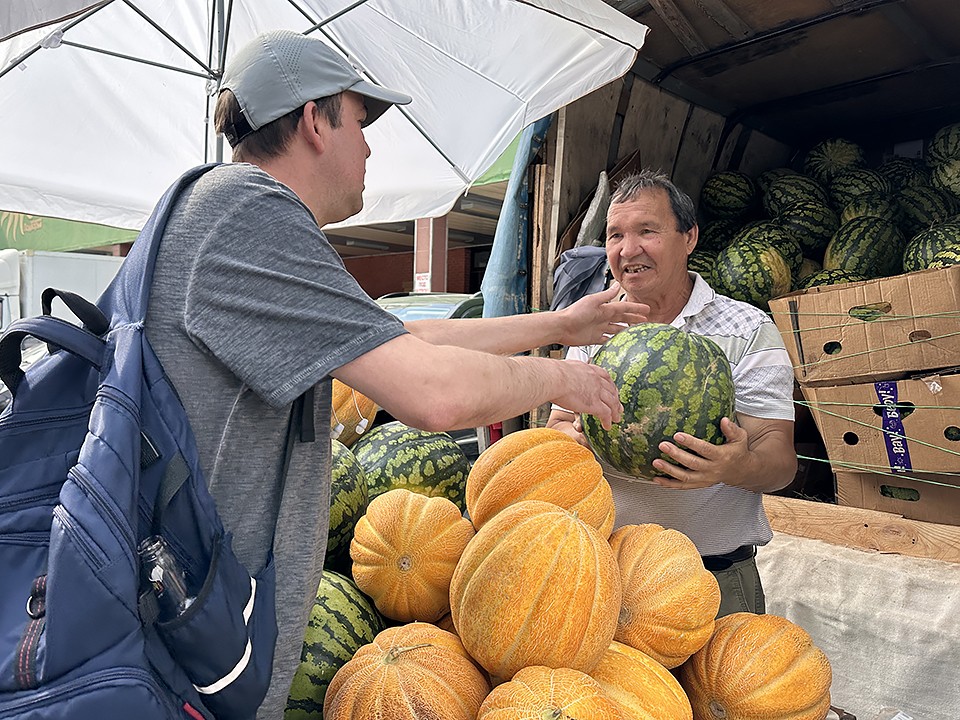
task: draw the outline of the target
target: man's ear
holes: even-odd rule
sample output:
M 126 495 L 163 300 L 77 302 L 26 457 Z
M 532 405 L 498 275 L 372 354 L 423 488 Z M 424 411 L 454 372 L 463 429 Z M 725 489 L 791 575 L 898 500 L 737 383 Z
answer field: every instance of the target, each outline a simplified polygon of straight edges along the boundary
M 698 241 L 698 225 L 694 224 L 692 228 L 685 234 L 686 250 L 688 257 L 694 250 Z
M 323 152 L 327 139 L 327 132 L 329 128 L 322 114 L 316 111 L 316 106 L 314 102 L 308 102 L 303 106 L 301 119 L 297 126 L 297 130 L 302 136 L 305 141 L 319 152 Z

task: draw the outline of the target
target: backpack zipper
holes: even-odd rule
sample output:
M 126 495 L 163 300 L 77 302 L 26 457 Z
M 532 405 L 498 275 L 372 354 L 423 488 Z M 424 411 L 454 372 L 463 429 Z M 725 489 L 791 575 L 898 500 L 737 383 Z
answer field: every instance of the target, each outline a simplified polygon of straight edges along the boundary
M 106 516 L 122 535 L 131 553 L 136 554 L 136 543 L 132 529 L 126 519 L 116 507 L 114 503 L 107 499 L 100 483 L 94 478 L 81 465 L 76 465 L 68 470 L 68 477 L 74 480 L 102 516 Z
M 79 529 L 74 519 L 63 505 L 58 504 L 54 507 L 53 516 L 60 524 L 66 533 L 86 558 L 93 569 L 98 570 L 102 569 L 108 558 L 105 552 L 85 533 Z

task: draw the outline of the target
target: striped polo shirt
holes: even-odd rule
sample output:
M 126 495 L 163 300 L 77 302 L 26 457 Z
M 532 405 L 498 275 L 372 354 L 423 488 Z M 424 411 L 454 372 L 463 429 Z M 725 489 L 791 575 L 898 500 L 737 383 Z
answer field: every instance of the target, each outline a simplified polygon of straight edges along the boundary
M 758 308 L 717 293 L 697 273 L 689 272 L 695 286 L 688 301 L 671 326 L 707 337 L 721 347 L 730 362 L 735 388 L 737 413 L 760 418 L 794 420 L 793 390 L 794 382 L 792 367 L 779 332 L 769 317 Z M 612 487 L 616 510 L 616 527 L 628 524 L 654 523 L 683 532 L 695 543 L 701 555 L 724 554 L 746 544 L 763 545 L 770 541 L 772 533 L 762 505 L 762 495 L 742 488 L 720 484 L 712 487 L 686 490 L 669 488 L 622 474 L 601 461 L 605 475 Z M 590 362 L 601 345 L 569 348 L 566 358 Z

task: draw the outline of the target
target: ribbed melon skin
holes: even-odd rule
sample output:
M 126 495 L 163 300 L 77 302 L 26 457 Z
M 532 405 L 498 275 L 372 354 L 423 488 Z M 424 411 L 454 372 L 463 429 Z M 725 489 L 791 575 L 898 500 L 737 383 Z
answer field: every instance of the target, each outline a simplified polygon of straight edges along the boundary
M 865 162 L 862 148 L 851 141 L 841 138 L 832 138 L 821 141 L 808 152 L 803 165 L 804 172 L 822 183 L 829 183 L 833 178 L 847 170 L 864 166 Z
M 795 277 L 799 273 L 803 260 L 803 251 L 797 239 L 786 232 L 777 221 L 766 221 L 751 226 L 741 231 L 737 236 L 734 243 L 747 242 L 754 242 L 771 247 L 778 251 L 786 262 L 791 271 L 791 277 Z
M 930 164 L 935 165 L 951 159 L 960 159 L 960 122 L 940 128 L 934 136 L 929 146 L 926 156 Z
M 714 269 L 714 286 L 717 291 L 730 297 L 753 304 L 764 310 L 768 310 L 768 301 L 772 298 L 789 292 L 792 286 L 792 276 L 790 268 L 779 252 L 771 247 L 751 241 L 744 241 L 733 244 L 719 254 Z
M 360 647 L 371 642 L 385 626 L 382 618 L 369 600 L 348 577 L 332 571 L 325 571 L 306 628 L 300 663 L 292 683 L 283 720 L 322 720 L 324 695 L 331 680 L 339 668 L 347 662 Z
M 870 192 L 853 198 L 842 210 L 840 216 L 840 224 L 858 217 L 878 217 L 898 225 L 900 221 L 900 207 L 894 195 L 877 192 Z
M 753 179 L 743 173 L 735 171 L 721 171 L 708 177 L 701 189 L 700 202 L 702 211 L 710 217 L 721 218 L 737 218 L 746 213 L 754 204 L 756 197 L 756 187 Z
M 842 269 L 871 278 L 892 275 L 900 272 L 902 265 L 902 256 L 905 243 L 902 236 L 896 226 L 880 218 L 860 217 L 841 225 L 825 251 L 823 269 Z
M 687 266 L 688 270 L 699 273 L 708 283 L 712 284 L 713 270 L 716 262 L 717 252 L 713 251 L 699 249 L 688 255 Z
M 366 511 L 368 500 L 368 489 L 365 473 L 353 454 L 346 446 L 337 440 L 332 440 L 332 473 L 328 540 L 324 564 L 328 568 L 349 568 L 349 546 L 356 524 Z
M 948 219 L 956 212 L 954 203 L 949 194 L 938 188 L 930 186 L 913 186 L 904 188 L 897 193 L 897 199 L 901 212 L 901 225 L 906 235 L 911 237 L 922 230 Z
M 402 488 L 431 497 L 444 497 L 454 502 L 462 512 L 465 508 L 465 485 L 469 470 L 469 461 L 460 446 L 446 433 L 424 431 L 410 427 L 397 420 L 377 427 L 359 439 L 352 449 L 366 476 L 370 500 L 392 489 Z
M 775 219 L 786 232 L 797 240 L 805 254 L 820 255 L 839 226 L 839 221 L 836 213 L 826 203 L 810 201 L 799 201 L 784 207 Z
M 943 248 L 934 255 L 927 267 L 930 268 L 942 268 L 960 264 L 960 244 Z
M 811 287 L 832 285 L 865 280 L 870 278 L 845 270 L 837 269 L 829 269 L 825 270 L 821 270 L 803 278 L 798 284 L 798 289 L 806 289 Z
M 935 166 L 932 173 L 932 184 L 937 187 L 951 194 L 955 199 L 960 198 L 960 158 L 952 158 L 943 161 Z
M 582 415 L 584 432 L 598 456 L 618 470 L 634 477 L 649 479 L 662 474 L 651 465 L 656 458 L 668 459 L 657 447 L 664 440 L 671 441 L 675 433 L 684 432 L 717 445 L 725 442 L 719 421 L 724 417 L 734 417 L 734 388 L 729 362 L 719 347 L 708 338 L 687 333 L 665 324 L 643 323 L 631 327 L 612 337 L 599 351 L 593 362 L 608 371 L 618 388 L 624 414 L 620 422 L 605 430 L 595 416 Z
M 874 170 L 861 168 L 846 171 L 834 178 L 829 185 L 829 191 L 834 207 L 840 211 L 856 198 L 865 195 L 873 194 L 888 195 L 894 191 L 893 185 L 888 178 Z
M 699 225 L 698 239 L 696 250 L 717 252 L 730 244 L 741 227 L 741 222 L 735 219 L 714 219 Z
M 911 186 L 922 186 L 930 184 L 930 171 L 922 160 L 913 158 L 893 157 L 883 162 L 878 168 L 878 171 L 889 179 L 896 190 Z
M 937 253 L 943 249 L 960 245 L 960 224 L 948 223 L 941 223 L 920 232 L 909 241 L 904 250 L 902 264 L 903 272 L 911 272 L 927 268 Z
M 784 175 L 772 181 L 763 196 L 763 206 L 768 216 L 774 217 L 780 214 L 787 206 L 800 201 L 811 201 L 829 205 L 829 198 L 823 187 L 815 180 L 810 177 L 799 175 Z

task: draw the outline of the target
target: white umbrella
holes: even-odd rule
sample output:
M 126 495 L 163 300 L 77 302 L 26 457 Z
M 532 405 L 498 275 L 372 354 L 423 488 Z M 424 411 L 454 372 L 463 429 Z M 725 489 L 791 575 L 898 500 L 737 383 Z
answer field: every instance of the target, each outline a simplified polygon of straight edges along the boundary
M 443 215 L 527 125 L 624 74 L 634 62 L 647 29 L 597 0 L 108 0 L 48 0 L 44 3 L 8 3 L 0 18 L 0 152 L 0 209 L 136 228 L 142 224 L 165 187 L 190 166 L 218 158 L 218 142 L 212 132 L 212 114 L 221 67 L 236 49 L 264 29 L 285 28 L 320 36 L 343 53 L 371 80 L 413 96 L 413 104 L 391 109 L 366 131 L 373 153 L 368 163 L 364 211 L 343 224 L 357 225 Z

